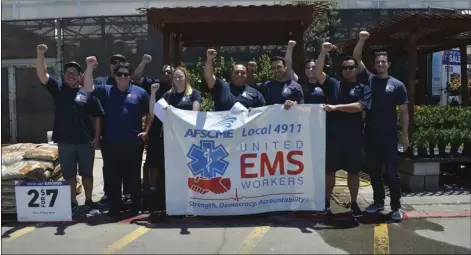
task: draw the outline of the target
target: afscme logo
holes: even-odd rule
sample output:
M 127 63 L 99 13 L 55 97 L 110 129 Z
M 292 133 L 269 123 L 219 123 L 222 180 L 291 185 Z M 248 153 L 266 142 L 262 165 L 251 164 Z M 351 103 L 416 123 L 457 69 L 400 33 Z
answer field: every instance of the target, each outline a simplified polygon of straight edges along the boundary
M 224 119 L 216 123 L 215 123 L 208 127 L 210 128 L 219 127 L 231 128 L 234 123 L 237 119 L 237 117 L 225 117 Z

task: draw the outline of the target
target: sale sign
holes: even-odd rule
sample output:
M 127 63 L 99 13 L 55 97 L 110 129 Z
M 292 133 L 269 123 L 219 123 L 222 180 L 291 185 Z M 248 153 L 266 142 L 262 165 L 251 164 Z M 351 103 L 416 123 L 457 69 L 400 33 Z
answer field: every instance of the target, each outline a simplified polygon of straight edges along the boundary
M 17 220 L 20 222 L 63 222 L 72 220 L 70 189 L 68 182 L 44 182 L 26 181 L 24 182 L 18 182 L 15 188 L 16 203 L 17 209 Z
M 205 112 L 187 111 L 169 107 L 164 110 L 166 102 L 160 100 L 155 107 L 155 112 L 161 112 L 160 116 L 164 123 L 165 156 L 166 166 L 166 192 L 167 214 L 172 215 L 239 215 L 278 211 L 320 210 L 325 206 L 324 186 L 325 180 L 325 113 L 320 105 L 297 105 L 288 110 L 279 105 L 262 107 L 249 110 L 237 103 L 230 111 L 218 112 Z

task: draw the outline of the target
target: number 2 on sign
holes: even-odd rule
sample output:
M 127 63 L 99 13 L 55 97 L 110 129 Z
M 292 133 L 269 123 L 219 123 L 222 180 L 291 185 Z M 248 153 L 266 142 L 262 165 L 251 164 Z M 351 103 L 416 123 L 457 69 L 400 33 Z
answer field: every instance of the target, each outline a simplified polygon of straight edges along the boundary
M 49 204 L 49 207 L 53 207 L 57 198 L 58 192 L 58 190 L 56 189 L 47 189 L 44 193 L 44 190 L 41 190 L 41 204 L 37 203 L 36 203 L 38 199 L 40 194 L 39 193 L 37 190 L 30 190 L 28 191 L 28 195 L 34 195 L 28 204 L 28 207 L 32 207 L 36 208 L 42 206 L 40 207 L 45 207 L 46 201 L 45 195 L 48 196 L 52 195 L 52 197 Z

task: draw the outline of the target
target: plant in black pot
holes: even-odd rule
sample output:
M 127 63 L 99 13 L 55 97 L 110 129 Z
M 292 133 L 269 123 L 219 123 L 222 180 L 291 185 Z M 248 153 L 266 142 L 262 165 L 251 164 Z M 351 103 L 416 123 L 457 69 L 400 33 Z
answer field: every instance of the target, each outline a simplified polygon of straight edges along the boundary
M 412 136 L 412 146 L 416 148 L 417 148 L 418 155 L 416 156 L 419 158 L 427 158 L 427 141 L 426 137 L 428 130 L 426 129 L 418 129 Z
M 439 130 L 436 130 L 437 141 L 438 145 L 439 156 L 442 158 L 445 158 L 446 156 L 446 148 L 450 141 L 451 135 L 451 129 L 443 129 Z
M 459 148 L 465 140 L 466 134 L 465 130 L 456 128 L 452 128 L 450 131 L 450 156 L 455 157 L 461 156 L 459 154 Z

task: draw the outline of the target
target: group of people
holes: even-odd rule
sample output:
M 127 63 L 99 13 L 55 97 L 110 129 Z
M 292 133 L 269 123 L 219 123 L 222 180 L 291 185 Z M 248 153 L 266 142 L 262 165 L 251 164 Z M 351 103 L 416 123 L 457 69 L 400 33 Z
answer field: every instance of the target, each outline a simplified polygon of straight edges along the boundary
M 187 70 L 183 67 L 164 66 L 161 71 L 162 80 L 142 76 L 145 66 L 153 60 L 146 54 L 134 72 L 124 56 L 117 54 L 110 58 L 110 76 L 93 78 L 93 72 L 99 63 L 94 55 L 86 59 L 86 69 L 83 74 L 80 65 L 74 61 L 64 65 L 64 78 L 62 82 L 48 75 L 44 63 L 44 56 L 47 46 L 38 45 L 37 73 L 40 80 L 52 95 L 56 104 L 53 139 L 59 146 L 59 160 L 64 177 L 71 183 L 72 207 L 74 212 L 78 207 L 74 187 L 78 164 L 78 173 L 82 176 L 86 199 L 85 205 L 92 208 L 93 168 L 94 150 L 100 147 L 103 158 L 104 195 L 100 202 L 109 202 L 109 216 L 121 214 L 123 201 L 130 201 L 132 212 L 137 214 L 144 206 L 148 206 L 156 215 L 165 216 L 165 171 L 163 125 L 161 121 L 154 117 L 153 104 L 163 97 L 171 106 L 185 110 L 200 111 L 202 99 L 200 91 L 192 88 Z M 375 73 L 368 72 L 362 61 L 362 48 L 370 33 L 362 30 L 352 56 L 344 58 L 341 63 L 342 76 L 339 80 L 324 73 L 326 54 L 335 47 L 327 42 L 323 44 L 317 59 L 308 60 L 305 64 L 305 82 L 292 69 L 292 52 L 297 42 L 289 41 L 285 57 L 271 58 L 271 69 L 275 78 L 261 83 L 254 83 L 254 73 L 257 67 L 255 62 L 234 65 L 230 81 L 214 76 L 216 51 L 208 48 L 204 68 L 204 79 L 214 101 L 215 111 L 227 111 L 237 102 L 250 109 L 267 105 L 282 104 L 287 111 L 295 104 L 322 104 L 327 113 L 326 132 L 326 199 L 325 210 L 315 213 L 330 214 L 330 199 L 335 183 L 335 172 L 342 169 L 348 172 L 348 185 L 351 196 L 351 212 L 354 217 L 361 217 L 363 213 L 356 201 L 359 189 L 359 172 L 366 166 L 371 178 L 375 202 L 365 209 L 369 214 L 384 210 L 385 191 L 382 176 L 383 165 L 388 176 L 393 220 L 402 220 L 400 199 L 401 195 L 398 172 L 397 147 L 399 142 L 406 150 L 408 146 L 408 107 L 407 92 L 403 83 L 388 74 L 389 64 L 387 53 L 378 53 L 375 58 Z M 141 188 L 141 164 L 145 142 L 147 151 L 146 161 L 150 193 L 142 201 Z M 400 110 L 402 131 L 398 142 L 396 105 Z M 147 116 L 147 124 L 143 131 L 142 116 Z M 366 122 L 362 117 L 366 111 Z M 362 160 L 365 154 L 366 164 Z

